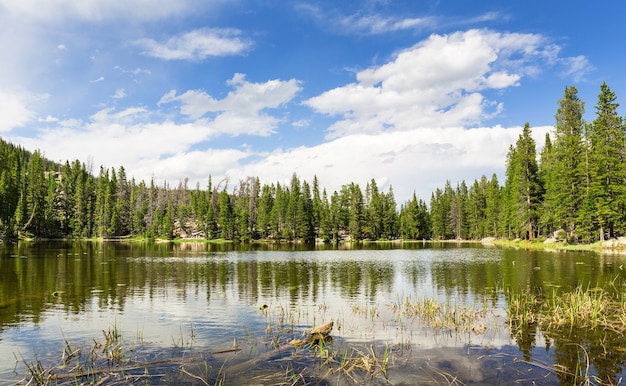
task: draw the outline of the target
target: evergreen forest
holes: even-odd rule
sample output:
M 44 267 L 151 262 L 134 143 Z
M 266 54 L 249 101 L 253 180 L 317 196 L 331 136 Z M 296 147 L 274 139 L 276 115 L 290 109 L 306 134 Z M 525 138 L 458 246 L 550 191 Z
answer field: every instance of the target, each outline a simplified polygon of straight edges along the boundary
M 294 174 L 289 184 L 272 183 L 264 184 L 253 176 L 231 185 L 227 180 L 214 182 L 209 175 L 206 186 L 189 187 L 186 179 L 173 186 L 167 182 L 158 186 L 152 181 L 137 181 L 127 176 L 124 167 L 95 170 L 78 160 L 61 164 L 47 160 L 39 150 L 32 152 L 0 139 L 0 240 L 23 238 L 121 238 L 132 237 L 152 239 L 194 238 L 198 239 L 315 241 L 421 239 L 481 239 L 485 237 L 534 239 L 551 237 L 557 234 L 571 242 L 591 242 L 626 235 L 626 136 L 624 120 L 617 112 L 616 94 L 603 82 L 595 108 L 595 119 L 590 122 L 584 121 L 585 105 L 574 86 L 566 87 L 563 97 L 558 102 L 554 130 L 546 136 L 544 147 L 539 155 L 528 122 L 517 140 L 508 150 L 504 185 L 494 174 L 469 183 L 462 181 L 453 186 L 449 181 L 433 192 L 429 204 L 415 196 L 398 206 L 392 188 L 382 191 L 373 179 L 364 187 L 349 182 L 331 193 L 320 187 L 316 177 L 311 181 L 302 180 Z

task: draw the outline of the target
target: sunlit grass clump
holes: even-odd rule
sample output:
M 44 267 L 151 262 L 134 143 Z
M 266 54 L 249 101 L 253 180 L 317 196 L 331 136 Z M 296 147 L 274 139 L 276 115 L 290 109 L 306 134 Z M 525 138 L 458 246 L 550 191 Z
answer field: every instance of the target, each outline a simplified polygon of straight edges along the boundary
M 393 303 L 391 306 L 392 311 L 398 316 L 419 319 L 424 322 L 426 326 L 438 331 L 444 330 L 460 332 L 473 332 L 477 334 L 484 334 L 487 330 L 487 319 L 491 310 L 486 304 L 470 306 L 441 302 L 434 298 L 425 298 L 418 300 L 412 300 L 408 298 L 401 303 Z
M 524 292 L 511 295 L 507 311 L 510 325 L 519 323 L 539 325 L 545 331 L 564 327 L 589 328 L 603 328 L 626 333 L 626 304 L 623 299 L 618 299 L 601 289 L 584 289 L 578 287 L 572 291 L 560 294 L 556 290 L 549 296 L 539 296 L 528 292 Z

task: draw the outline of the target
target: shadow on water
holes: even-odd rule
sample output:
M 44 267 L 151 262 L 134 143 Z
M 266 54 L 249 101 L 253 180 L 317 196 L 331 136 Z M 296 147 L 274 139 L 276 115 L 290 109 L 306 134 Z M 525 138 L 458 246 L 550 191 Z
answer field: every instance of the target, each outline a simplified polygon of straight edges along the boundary
M 334 384 L 540 384 L 620 384 L 626 362 L 625 262 L 622 257 L 587 253 L 552 253 L 481 248 L 477 244 L 377 243 L 348 246 L 310 246 L 295 244 L 61 242 L 57 243 L 22 243 L 0 249 L 0 383 L 35 382 L 56 379 L 53 383 L 66 384 L 88 381 L 83 375 L 91 370 L 91 381 L 100 384 Z M 602 295 L 604 321 L 596 315 L 597 325 L 585 325 L 583 313 L 574 314 L 573 323 L 556 322 L 554 317 L 569 312 L 559 301 L 574 293 Z M 277 349 L 316 325 L 329 320 L 336 322 L 332 341 L 320 347 Z M 608 311 L 621 305 L 612 322 L 606 322 Z M 514 313 L 513 305 L 521 299 L 527 302 Z M 585 303 L 585 296 L 569 303 Z

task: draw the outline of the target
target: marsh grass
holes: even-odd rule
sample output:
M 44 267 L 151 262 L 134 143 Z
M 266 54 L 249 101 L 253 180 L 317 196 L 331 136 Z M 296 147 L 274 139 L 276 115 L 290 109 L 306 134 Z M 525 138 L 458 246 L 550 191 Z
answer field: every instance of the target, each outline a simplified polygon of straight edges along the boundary
M 390 308 L 398 320 L 405 318 L 419 319 L 428 327 L 432 329 L 436 332 L 451 331 L 459 333 L 472 332 L 479 335 L 486 333 L 489 318 L 493 316 L 493 307 L 488 305 L 486 301 L 481 304 L 476 304 L 468 306 L 456 303 L 442 302 L 434 298 L 425 298 L 418 300 L 412 300 L 407 297 L 404 301 L 391 304 Z
M 603 328 L 619 332 L 626 333 L 626 304 L 622 296 L 617 297 L 608 293 L 604 290 L 594 288 L 584 289 L 579 286 L 570 292 L 560 293 L 556 288 L 547 296 L 536 295 L 527 291 L 510 295 L 509 304 L 507 311 L 510 328 L 514 324 L 538 324 L 544 332 L 565 327 L 572 328 L 586 328 L 590 329 Z
M 554 365 L 553 370 L 563 379 L 574 384 L 613 384 L 617 381 L 609 377 L 605 379 L 591 373 L 593 364 L 601 364 L 604 358 L 621 355 L 626 334 L 626 305 L 623 291 L 611 293 L 599 288 L 583 288 L 579 286 L 569 292 L 561 292 L 555 289 L 549 294 L 534 294 L 527 291 L 509 295 L 508 322 L 511 333 L 515 338 L 523 340 L 526 333 L 530 330 L 540 330 L 547 340 L 558 339 L 560 342 L 561 362 Z M 597 337 L 598 343 L 588 342 L 589 348 L 577 342 L 577 337 L 583 330 L 586 335 Z M 568 344 L 568 337 L 573 340 Z

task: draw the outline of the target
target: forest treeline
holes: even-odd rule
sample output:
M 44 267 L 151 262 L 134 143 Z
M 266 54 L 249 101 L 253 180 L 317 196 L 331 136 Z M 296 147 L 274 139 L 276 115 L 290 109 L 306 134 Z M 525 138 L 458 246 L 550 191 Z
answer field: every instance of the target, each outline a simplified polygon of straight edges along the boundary
M 559 101 L 554 131 L 546 136 L 544 147 L 538 157 L 530 125 L 526 124 L 516 143 L 508 150 L 504 185 L 500 184 L 495 174 L 489 179 L 485 176 L 468 185 L 464 180 L 453 187 L 449 181 L 432 193 L 429 204 L 415 196 L 398 207 L 391 187 L 381 192 L 373 178 L 364 188 L 355 183 L 346 184 L 331 193 L 320 187 L 316 177 L 311 181 L 302 180 L 294 174 L 289 184 L 261 184 L 258 178 L 250 177 L 233 185 L 226 180 L 215 183 L 209 176 L 206 186 L 189 187 L 186 179 L 173 186 L 129 179 L 123 166 L 118 169 L 101 167 L 97 173 L 78 160 L 61 164 L 48 160 L 38 151 L 32 152 L 0 139 L 0 240 L 21 237 L 59 238 L 119 237 L 228 239 L 245 241 L 258 239 L 314 241 L 417 239 L 478 239 L 489 237 L 536 239 L 551 236 L 560 232 L 571 242 L 588 242 L 624 235 L 626 231 L 626 136 L 623 118 L 618 115 L 615 93 L 603 82 L 596 106 L 596 116 L 592 122 L 584 122 L 585 103 L 579 99 L 577 88 L 569 86 Z
M 367 184 L 364 191 L 355 183 L 348 184 L 329 195 L 325 189 L 320 190 L 317 177 L 311 183 L 301 180 L 294 174 L 288 186 L 275 183 L 262 185 L 258 178 L 248 178 L 229 188 L 227 180 L 214 185 L 210 176 L 206 187 L 189 188 L 185 179 L 176 186 L 157 186 L 152 182 L 129 180 L 123 167 L 116 170 L 101 167 L 96 177 L 83 162 L 58 164 L 45 159 L 38 150 L 33 153 L 0 139 L 0 239 L 22 237 L 55 238 L 80 238 L 99 237 L 106 238 L 133 237 L 170 239 L 175 237 L 238 240 L 244 241 L 256 239 L 313 241 L 317 239 L 328 241 L 373 239 L 430 238 L 427 204 L 415 197 L 398 211 L 392 188 L 385 192 L 380 192 L 374 180 Z

